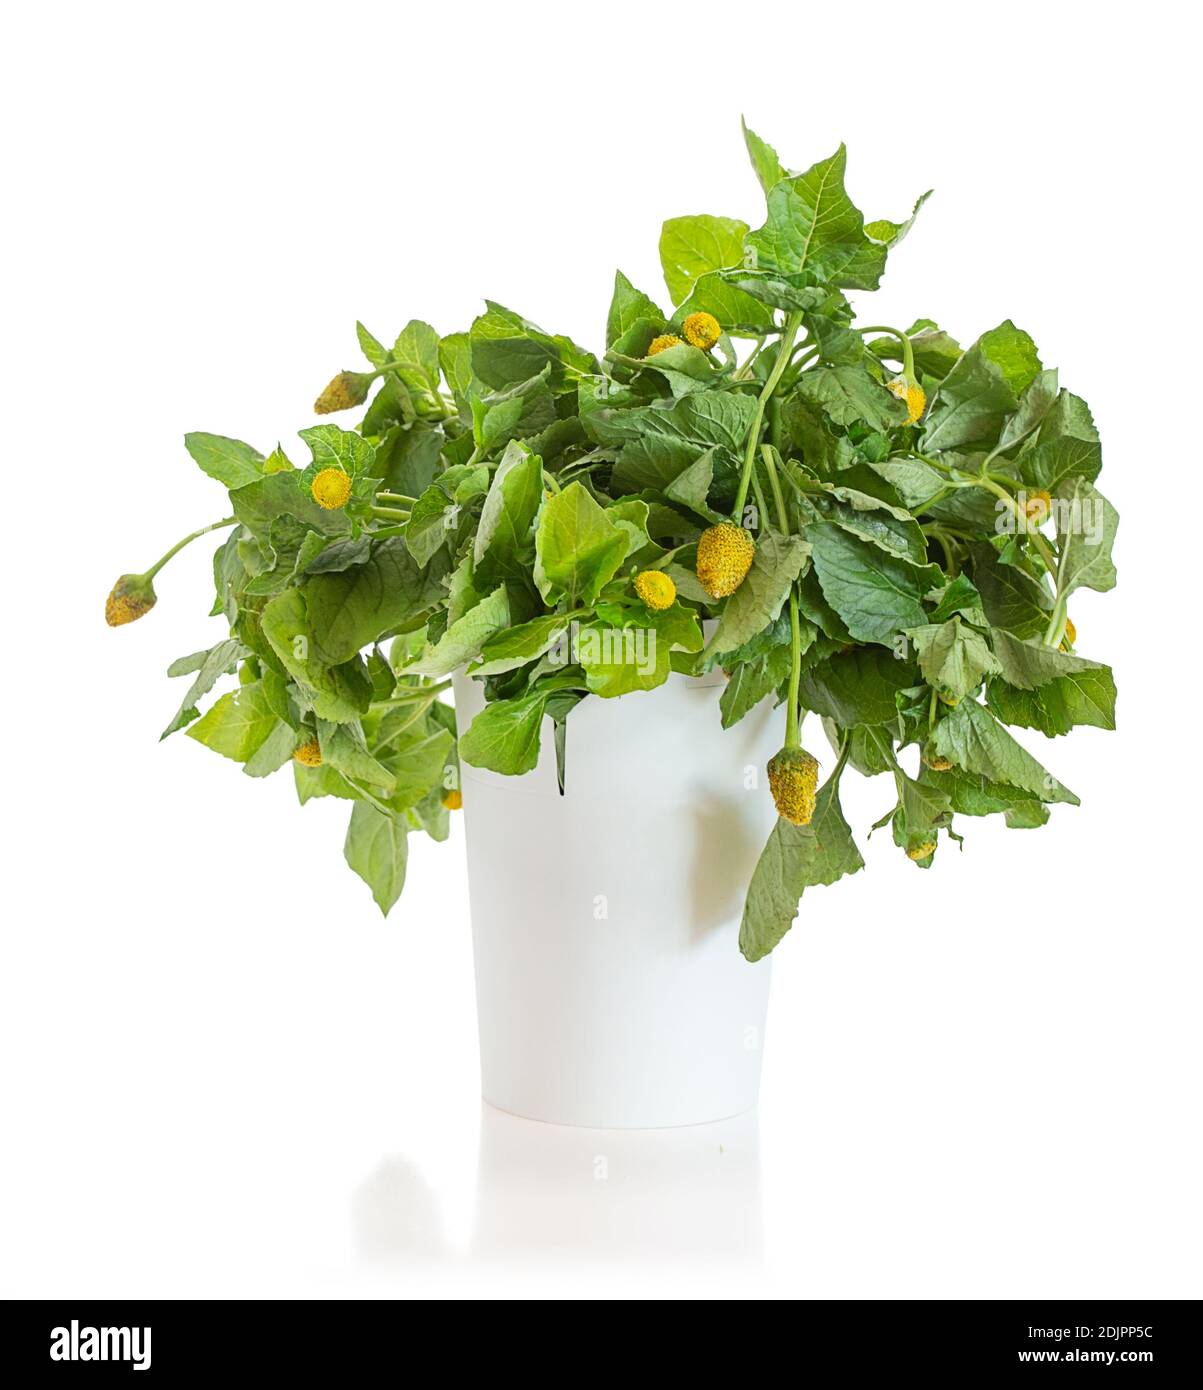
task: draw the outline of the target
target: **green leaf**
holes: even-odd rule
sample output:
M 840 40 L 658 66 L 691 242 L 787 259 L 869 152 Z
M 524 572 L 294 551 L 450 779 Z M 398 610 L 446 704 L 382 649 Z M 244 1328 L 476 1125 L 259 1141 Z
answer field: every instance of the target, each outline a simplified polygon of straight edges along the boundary
M 921 598 L 946 580 L 938 566 L 917 566 L 856 538 L 832 523 L 822 522 L 807 527 L 814 567 L 824 596 L 839 615 L 852 635 L 860 641 L 887 643 L 894 634 L 923 625 L 926 617 Z
M 571 615 L 558 613 L 538 618 L 497 633 L 483 645 L 480 663 L 470 668 L 471 675 L 490 675 L 514 669 L 538 658 L 550 650 L 567 630 L 571 621 Z
M 368 751 L 362 730 L 357 723 L 333 723 L 318 721 L 318 734 L 323 763 L 328 764 L 348 779 L 367 784 L 371 787 L 380 788 L 387 794 L 394 789 L 395 780 L 391 772 Z
M 299 436 L 309 446 L 312 456 L 312 468 L 321 469 L 329 467 L 339 468 L 352 478 L 373 475 L 376 447 L 357 432 L 344 430 L 333 424 L 323 424 L 299 431 Z
M 739 936 L 740 951 L 751 962 L 768 955 L 792 926 L 805 887 L 827 885 L 865 866 L 842 811 L 838 793 L 838 777 L 832 776 L 819 791 L 811 825 L 802 827 L 779 818 L 761 855 L 749 885 Z
M 747 236 L 746 243 L 758 268 L 792 272 L 809 271 L 817 280 L 855 288 L 875 288 L 885 261 L 885 249 L 865 238 L 862 215 L 851 202 L 844 188 L 846 150 L 842 144 L 834 155 L 801 174 L 778 182 L 767 192 L 768 214 L 764 226 Z
M 791 664 L 791 649 L 787 643 L 772 648 L 763 655 L 735 666 L 720 695 L 721 724 L 724 729 L 732 727 L 765 698 L 775 693 L 788 678 Z
M 1119 519 L 1114 507 L 1085 479 L 1080 477 L 1062 485 L 1058 492 L 1058 504 L 1055 508 L 1058 539 L 1058 587 L 1061 597 L 1065 598 L 1078 588 L 1084 587 L 1103 592 L 1116 586 L 1116 570 L 1111 555 Z
M 198 701 L 212 689 L 217 680 L 224 674 L 232 671 L 239 662 L 251 654 L 248 649 L 235 639 L 226 639 L 205 652 L 196 654 L 184 662 L 175 662 L 168 672 L 169 676 L 197 673 L 176 714 L 160 736 L 163 740 L 198 717 Z
M 964 700 L 937 723 L 934 738 L 935 751 L 965 771 L 1030 792 L 1042 801 L 1078 804 L 1078 798 L 1051 775 L 1005 730 L 985 707 L 973 701 Z
M 710 650 L 719 655 L 737 650 L 771 624 L 780 614 L 791 587 L 806 561 L 809 549 L 807 543 L 797 536 L 781 536 L 764 531 L 757 540 L 752 565 L 742 584 L 726 599 L 715 634 L 711 641 Z
M 527 573 L 533 549 L 531 529 L 543 497 L 542 460 L 523 445 L 512 441 L 507 447 L 494 473 L 478 523 L 473 552 L 475 571 L 487 582 L 492 579 L 524 577 Z
M 596 373 L 598 365 L 595 358 L 566 337 L 548 334 L 516 313 L 492 301 L 486 301 L 487 311 L 473 322 L 470 332 L 471 368 L 474 374 L 488 386 L 498 389 L 524 382 L 541 374 L 545 368 L 550 367 L 549 379 L 554 389 L 563 389 L 569 373 L 584 374 Z
M 514 699 L 494 701 L 486 705 L 459 739 L 459 754 L 467 763 L 507 775 L 520 775 L 533 769 L 538 763 L 541 727 L 547 696 L 540 692 Z
M 436 574 L 420 570 L 399 536 L 375 544 L 370 560 L 343 572 L 313 576 L 305 583 L 305 597 L 315 656 L 327 666 L 339 665 L 396 627 L 417 616 L 442 598 L 444 591 Z
M 986 698 L 992 711 L 1007 724 L 1036 728 L 1049 737 L 1065 734 L 1079 724 L 1111 729 L 1115 728 L 1116 689 L 1111 669 L 1099 663 L 1034 642 L 1023 642 L 1004 630 L 995 630 L 992 636 L 1002 678 L 989 681 Z
M 261 617 L 262 633 L 281 664 L 298 683 L 319 718 L 340 722 L 355 719 L 367 710 L 371 697 L 371 683 L 361 663 L 355 660 L 330 668 L 316 657 L 304 595 L 297 589 L 291 587 L 273 598 L 264 608 Z
M 892 724 L 898 717 L 897 693 L 914 685 L 917 676 L 912 662 L 899 659 L 886 649 L 857 647 L 848 652 L 836 653 L 803 672 L 799 696 L 803 706 L 837 722 L 843 728 Z
M 972 579 L 980 594 L 985 612 L 992 626 L 1005 629 L 1022 639 L 1042 636 L 1047 628 L 1054 601 L 1046 588 L 1016 566 L 1002 563 L 996 550 L 988 543 L 982 542 L 971 545 Z
M 857 363 L 806 370 L 799 379 L 797 393 L 801 399 L 818 406 L 836 424 L 846 427 L 862 421 L 874 430 L 886 431 L 903 423 L 906 418 L 906 405 L 874 379 L 864 367 Z
M 384 813 L 362 800 L 354 805 L 344 847 L 344 856 L 349 866 L 369 887 L 382 914 L 386 915 L 399 898 L 404 885 L 407 861 L 407 829 L 402 819 Z
M 203 471 L 229 489 L 236 489 L 256 481 L 263 476 L 264 457 L 248 443 L 201 431 L 185 434 L 184 440 L 186 449 Z
M 589 419 L 589 432 L 602 444 L 623 444 L 621 457 L 613 472 L 612 487 L 618 493 L 637 492 L 645 488 L 662 491 L 704 452 L 716 447 L 736 455 L 740 454 L 755 412 L 755 403 L 751 398 L 723 392 L 707 392 L 687 395 L 668 408 L 650 407 L 632 410 L 595 412 Z
M 607 348 L 612 347 L 616 341 L 642 321 L 664 324 L 664 315 L 649 297 L 633 285 L 621 271 L 617 271 L 612 299 L 607 320 L 606 343 Z
M 788 172 L 782 165 L 774 149 L 752 131 L 741 118 L 741 125 L 747 150 L 758 179 L 766 195 L 780 181 L 788 176 Z
M 723 272 L 711 271 L 699 277 L 687 299 L 679 305 L 673 317 L 674 325 L 680 325 L 691 313 L 704 312 L 712 314 L 729 335 L 755 338 L 773 330 L 772 308 L 725 280 Z
M 488 639 L 509 625 L 511 617 L 509 600 L 505 586 L 500 584 L 494 591 L 448 627 L 436 645 L 429 647 L 405 669 L 433 677 L 445 676 L 478 656 Z
M 1017 407 L 1016 398 L 1001 371 L 975 347 L 965 354 L 940 385 L 923 424 L 923 449 L 929 453 L 980 442 L 985 443 L 996 438 L 1003 419 Z
M 392 358 L 398 364 L 394 369 L 408 389 L 420 393 L 426 392 L 433 396 L 438 394 L 440 380 L 439 335 L 433 327 L 421 320 L 411 320 L 399 334 L 394 344 Z
M 277 723 L 277 716 L 262 682 L 258 681 L 221 696 L 206 714 L 185 730 L 188 736 L 228 758 L 245 763 L 272 733 Z
M 535 582 L 546 601 L 563 596 L 571 606 L 594 603 L 603 586 L 614 576 L 626 553 L 627 541 L 625 533 L 610 520 L 603 509 L 579 482 L 573 482 L 545 504 L 540 515 L 536 538 Z
M 959 699 L 972 693 L 981 683 L 985 676 L 999 671 L 999 664 L 985 639 L 972 628 L 964 624 L 958 615 L 942 623 L 927 625 L 912 630 L 907 634 L 917 649 L 919 668 L 930 685 Z
M 744 238 L 749 226 L 740 220 L 702 214 L 669 219 L 663 225 L 659 246 L 660 256 L 666 282 L 673 304 L 678 305 L 688 297 L 697 279 L 704 273 L 738 265 L 743 260 Z

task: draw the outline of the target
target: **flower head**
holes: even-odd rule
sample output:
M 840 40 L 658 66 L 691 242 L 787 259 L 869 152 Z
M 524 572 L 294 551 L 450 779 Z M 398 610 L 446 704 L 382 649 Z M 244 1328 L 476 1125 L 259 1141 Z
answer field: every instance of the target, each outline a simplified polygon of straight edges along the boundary
M 937 841 L 933 839 L 924 841 L 909 847 L 905 851 L 908 858 L 914 861 L 921 861 L 930 857 L 935 851 L 937 847 Z
M 717 343 L 721 334 L 721 326 L 715 316 L 703 311 L 688 314 L 682 325 L 686 340 L 692 345 L 703 350 L 708 350 Z
M 646 356 L 650 357 L 670 348 L 682 345 L 682 338 L 672 334 L 666 334 L 655 337 L 648 348 Z
M 1071 619 L 1067 617 L 1065 622 L 1065 626 L 1061 648 L 1067 651 L 1073 648 L 1076 643 L 1076 627 Z
M 954 765 L 948 758 L 931 750 L 924 750 L 921 760 L 931 771 L 944 772 L 952 770 Z
M 755 552 L 755 543 L 751 535 L 742 527 L 732 522 L 723 522 L 704 531 L 697 544 L 696 574 L 704 589 L 715 599 L 729 595 L 739 588 L 751 566 Z
M 343 371 L 334 377 L 323 390 L 313 405 L 316 414 L 323 415 L 352 408 L 363 403 L 367 396 L 373 378 L 371 374 Z
M 323 761 L 318 736 L 313 736 L 294 750 L 293 755 L 294 760 L 306 767 L 316 767 L 321 765 Z
M 351 494 L 352 484 L 350 476 L 340 468 L 328 467 L 320 471 L 313 479 L 310 490 L 314 499 L 323 509 L 336 510 L 345 506 Z
M 907 417 L 906 424 L 910 425 L 916 423 L 923 413 L 926 403 L 926 394 L 918 382 L 900 375 L 886 384 L 889 391 L 905 403 L 907 407 Z
M 441 803 L 444 808 L 450 811 L 456 811 L 462 809 L 462 792 L 458 789 L 453 788 L 445 791 L 441 798 Z
M 1051 494 L 1045 489 L 1038 489 L 1026 494 L 1023 500 L 1023 509 L 1026 520 L 1031 526 L 1040 527 L 1045 523 L 1051 514 L 1052 506 Z
M 771 792 L 778 815 L 796 825 L 809 825 L 814 813 L 819 765 L 813 755 L 801 748 L 783 748 L 768 762 L 767 769 Z
M 107 598 L 105 608 L 105 619 L 109 626 L 119 626 L 135 621 L 143 616 L 153 608 L 157 599 L 150 577 L 144 574 L 130 575 L 120 576 Z
M 676 599 L 676 586 L 671 577 L 659 570 L 647 570 L 638 574 L 634 581 L 635 591 L 650 610 L 662 611 L 672 606 Z

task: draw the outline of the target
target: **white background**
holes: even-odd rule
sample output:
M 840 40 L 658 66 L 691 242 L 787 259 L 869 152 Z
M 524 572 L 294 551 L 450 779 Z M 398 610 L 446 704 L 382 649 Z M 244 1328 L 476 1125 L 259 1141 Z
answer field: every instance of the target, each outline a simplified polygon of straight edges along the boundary
M 1199 343 L 1194 46 L 1179 5 L 783 5 L 748 5 L 42 5 L 6 19 L 4 280 L 4 919 L 0 966 L 0 1291 L 9 1295 L 531 1294 L 917 1297 L 1200 1296 L 1200 949 L 1197 912 Z M 937 189 L 872 302 L 872 322 L 931 316 L 966 341 L 1009 315 L 1092 406 L 1106 446 L 1102 486 L 1121 511 L 1118 590 L 1074 598 L 1080 652 L 1115 665 L 1121 731 L 1080 730 L 1042 753 L 1084 803 L 1023 834 L 970 822 L 964 852 L 919 875 L 881 835 L 866 846 L 867 872 L 808 896 L 802 918 L 778 952 L 759 1120 L 674 1134 L 586 1135 L 480 1114 L 463 846 L 415 841 L 405 896 L 387 924 L 341 861 L 344 805 L 297 806 L 288 775 L 260 784 L 184 737 L 155 742 L 182 692 L 162 674 L 171 659 L 216 641 L 206 544 L 163 572 L 157 611 L 136 626 L 111 632 L 100 619 L 109 585 L 227 506 L 181 448 L 188 428 L 287 446 L 328 377 L 356 364 L 355 318 L 389 339 L 409 317 L 465 328 L 485 295 L 596 346 L 616 266 L 657 295 L 660 220 L 700 210 L 759 220 L 761 196 L 739 141 L 740 112 L 798 168 L 849 142 L 849 190 L 869 217 L 901 218 L 924 188 Z M 862 830 L 888 806 L 884 785 L 845 779 L 848 816 Z

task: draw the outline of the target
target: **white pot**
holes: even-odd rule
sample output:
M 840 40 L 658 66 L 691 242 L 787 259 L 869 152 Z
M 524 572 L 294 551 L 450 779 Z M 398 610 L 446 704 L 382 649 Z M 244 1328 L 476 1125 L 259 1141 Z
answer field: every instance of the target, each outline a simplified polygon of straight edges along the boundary
M 763 768 L 782 741 L 781 716 L 765 702 L 730 730 L 722 731 L 718 703 L 724 677 L 718 672 L 696 680 L 674 675 L 657 690 L 606 700 L 588 696 L 567 720 L 566 795 L 558 793 L 552 721 L 545 718 L 539 766 L 517 779 L 462 764 L 462 773 L 484 1100 L 505 1111 L 552 1123 L 603 1128 L 642 1128 L 705 1123 L 743 1112 L 757 1101 L 770 975 L 769 961 L 749 965 L 737 948 L 738 929 L 747 883 L 775 818 Z M 484 704 L 480 684 L 457 674 L 455 698 L 461 733 Z

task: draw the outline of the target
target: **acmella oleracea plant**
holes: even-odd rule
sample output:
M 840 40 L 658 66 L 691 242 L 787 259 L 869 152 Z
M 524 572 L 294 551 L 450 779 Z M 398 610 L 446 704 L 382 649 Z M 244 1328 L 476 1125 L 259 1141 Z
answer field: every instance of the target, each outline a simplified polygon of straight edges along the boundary
M 729 728 L 764 700 L 782 706 L 782 746 L 766 770 L 779 817 L 749 886 L 739 942 L 750 960 L 767 954 L 792 924 L 802 891 L 864 865 L 839 801 L 846 769 L 890 778 L 895 797 L 881 822 L 913 863 L 928 869 L 960 816 L 1002 815 L 1013 828 L 1042 826 L 1053 803 L 1078 800 L 1008 733 L 1008 724 L 1057 737 L 1078 724 L 1114 728 L 1115 685 L 1108 667 L 1079 655 L 1067 606 L 1077 588 L 1111 589 L 1116 512 L 1095 488 L 1102 454 L 1089 409 L 1042 364 L 1030 335 L 1006 320 L 966 347 L 926 318 L 903 328 L 858 325 L 846 291 L 872 291 L 913 220 L 865 222 L 844 191 L 845 150 L 795 175 L 750 130 L 745 140 L 768 203 L 762 226 L 705 214 L 665 222 L 659 247 L 673 309 L 668 312 L 618 273 L 601 357 L 491 301 L 469 329 L 445 336 L 413 320 L 388 348 L 359 324 L 368 370 L 340 372 L 316 400 L 318 415 L 367 407 L 353 429 L 325 422 L 299 431 L 310 462 L 211 434 L 186 435 L 188 453 L 229 495 L 229 516 L 189 536 L 144 574 L 122 576 L 105 606 L 109 624 L 128 624 L 155 605 L 154 575 L 180 546 L 214 528 L 231 528 L 214 557 L 215 608 L 230 636 L 170 667 L 193 681 L 170 725 L 263 777 L 291 765 L 300 800 L 329 795 L 353 802 L 344 855 L 387 913 L 402 889 L 409 832 L 446 838 L 449 811 L 459 807 L 459 761 L 515 776 L 536 766 L 545 716 L 552 719 L 563 786 L 566 723 L 578 702 L 647 692 L 670 678 L 722 668 L 721 724 Z M 483 684 L 486 706 L 465 729 L 441 696 L 461 667 Z M 816 714 L 835 753 L 826 780 L 800 738 L 804 714 Z M 200 714 L 200 702 L 231 672 L 238 683 Z M 898 752 L 917 746 L 917 776 L 902 769 Z

